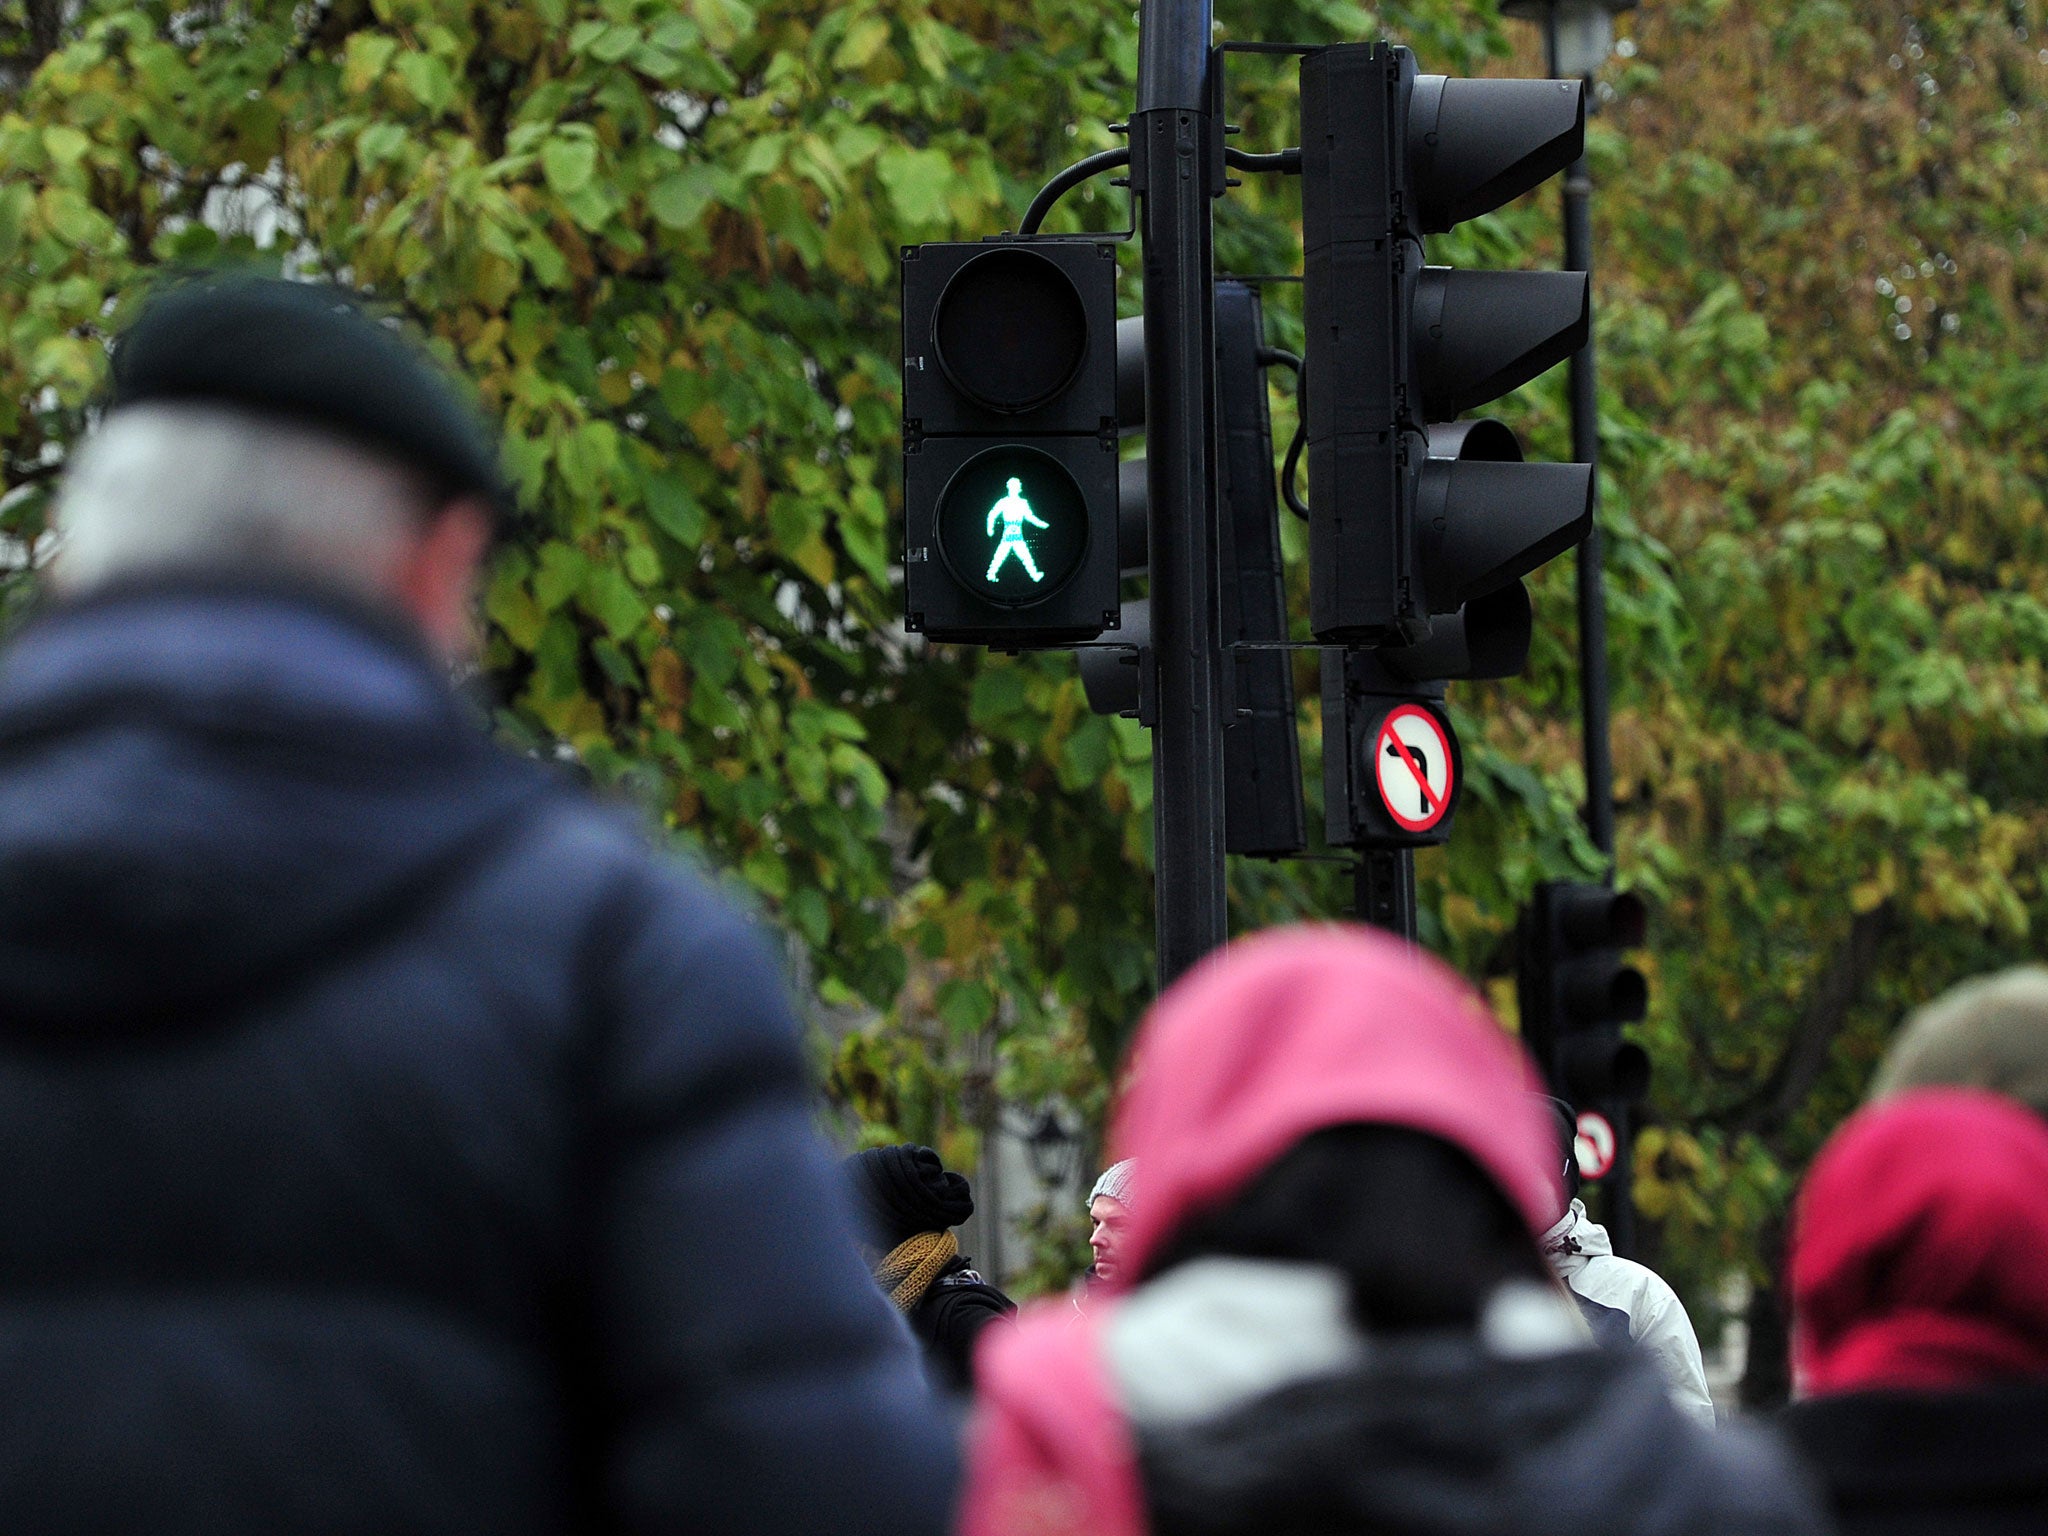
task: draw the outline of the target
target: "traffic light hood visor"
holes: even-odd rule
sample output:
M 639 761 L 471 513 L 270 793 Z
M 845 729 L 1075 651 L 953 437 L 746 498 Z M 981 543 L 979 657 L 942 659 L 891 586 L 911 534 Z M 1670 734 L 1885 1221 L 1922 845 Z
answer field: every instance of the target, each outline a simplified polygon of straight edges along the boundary
M 1137 1157 L 1145 1170 L 1146 1198 L 1130 1226 L 1121 1275 L 1139 1277 L 1166 1240 L 1194 1214 L 1223 1205 L 1287 1150 L 1316 1130 L 1357 1123 L 1401 1126 L 1438 1137 L 1465 1152 L 1507 1196 L 1535 1239 L 1554 1219 L 1555 1134 L 1534 1073 L 1518 1043 L 1498 1026 L 1471 987 L 1440 963 L 1373 929 L 1322 927 L 1277 930 L 1237 943 L 1169 989 L 1148 1017 L 1134 1047 L 1129 1087 L 1114 1117 L 1109 1148 L 1116 1158 Z

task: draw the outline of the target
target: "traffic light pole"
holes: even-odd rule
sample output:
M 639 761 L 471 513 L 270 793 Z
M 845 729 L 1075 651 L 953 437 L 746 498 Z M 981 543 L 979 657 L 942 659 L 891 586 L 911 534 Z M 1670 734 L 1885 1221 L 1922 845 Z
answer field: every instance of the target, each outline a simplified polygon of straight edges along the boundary
M 1586 788 L 1585 820 L 1591 839 L 1607 862 L 1611 881 L 1615 849 L 1608 659 L 1604 581 L 1604 540 L 1597 517 L 1599 439 L 1594 336 L 1589 333 L 1585 346 L 1569 360 L 1573 459 L 1593 466 L 1596 517 L 1576 553 L 1576 588 L 1581 689 L 1582 738 Z M 1612 1111 L 1616 1141 L 1615 1161 L 1603 1184 L 1610 1194 L 1604 1213 L 1616 1253 L 1627 1258 L 1636 1251 L 1635 1208 L 1633 1197 L 1633 1143 L 1627 1105 L 1615 1105 Z M 1592 273 L 1590 162 L 1582 155 L 1568 170 L 1563 188 L 1564 265 L 1568 269 Z M 1546 46 L 1551 75 L 1560 73 L 1555 6 L 1546 11 Z
M 1597 516 L 1599 440 L 1594 335 L 1590 329 L 1584 346 L 1570 358 L 1569 369 L 1573 458 L 1593 468 L 1595 517 L 1576 553 L 1576 587 L 1581 686 L 1582 741 L 1586 787 L 1585 820 L 1592 840 L 1612 868 L 1615 850 L 1604 566 L 1604 542 Z M 1582 153 L 1568 169 L 1563 186 L 1564 268 L 1592 274 L 1591 177 L 1589 160 Z M 1560 58 L 1556 6 L 1546 7 L 1544 28 L 1549 74 L 1558 77 Z
M 1157 975 L 1162 989 L 1227 938 L 1222 687 L 1215 497 L 1216 443 L 1212 383 L 1214 358 L 1211 261 L 1211 6 L 1208 0 L 1143 0 L 1140 16 L 1138 106 L 1130 121 L 1131 183 L 1140 200 L 1146 367 L 1146 453 L 1150 526 L 1150 595 L 1159 716 L 1153 740 Z
M 1604 542 L 1597 516 L 1576 553 L 1576 588 L 1581 680 L 1582 731 L 1586 787 L 1585 819 L 1593 842 L 1611 866 L 1615 851 L 1604 574 Z M 1569 360 L 1573 459 L 1594 467 L 1596 508 L 1599 440 L 1594 344 L 1590 334 L 1585 346 Z M 1570 167 L 1563 186 L 1565 269 L 1591 272 L 1590 169 L 1583 156 Z
M 1417 940 L 1416 905 L 1412 848 L 1364 847 L 1355 868 L 1355 915 L 1358 921 L 1381 928 L 1414 944 Z

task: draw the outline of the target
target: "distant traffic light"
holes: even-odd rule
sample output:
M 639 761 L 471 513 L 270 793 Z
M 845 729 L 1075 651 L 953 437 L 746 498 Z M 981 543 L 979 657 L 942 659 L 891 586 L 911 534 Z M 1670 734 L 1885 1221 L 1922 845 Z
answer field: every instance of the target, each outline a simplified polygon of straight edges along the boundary
M 906 247 L 901 262 L 904 351 L 903 449 L 906 628 L 934 639 L 1017 647 L 1072 643 L 1118 627 L 1118 530 L 1117 394 L 1114 247 L 1072 240 L 1003 240 Z
M 1648 983 L 1623 953 L 1644 943 L 1648 911 L 1639 897 L 1588 882 L 1552 881 L 1539 885 L 1523 914 L 1518 939 L 1518 988 L 1522 1035 L 1557 1094 L 1578 1106 L 1628 1106 L 1641 1100 L 1648 1088 L 1651 1062 L 1640 1046 L 1623 1038 L 1622 1027 L 1645 1016 Z
M 1248 284 L 1226 280 L 1215 284 L 1215 385 L 1220 439 L 1219 557 L 1221 637 L 1225 648 L 1224 809 L 1225 849 L 1230 854 L 1275 858 L 1299 854 L 1307 845 L 1295 692 L 1286 641 L 1287 630 L 1272 440 L 1264 369 L 1271 361 L 1258 291 Z M 1125 603 L 1117 644 L 1080 650 L 1081 677 L 1092 709 L 1102 713 L 1132 714 L 1151 725 L 1146 673 L 1151 635 L 1150 601 L 1141 597 Z M 1132 459 L 1123 464 L 1121 566 L 1126 577 L 1147 569 L 1144 460 Z M 1142 428 L 1142 323 L 1128 320 L 1118 326 L 1123 388 L 1122 426 L 1126 436 Z
M 1317 49 L 1302 64 L 1307 432 L 1311 520 L 1311 629 L 1321 641 L 1384 646 L 1417 645 L 1468 602 L 1496 592 L 1577 542 L 1591 524 L 1590 466 L 1520 463 L 1520 454 L 1431 456 L 1430 424 L 1496 398 L 1573 353 L 1589 333 L 1586 274 L 1470 272 L 1423 266 L 1423 237 L 1495 208 L 1570 164 L 1583 147 L 1584 111 L 1578 81 L 1472 80 L 1419 75 L 1407 48 L 1359 43 Z

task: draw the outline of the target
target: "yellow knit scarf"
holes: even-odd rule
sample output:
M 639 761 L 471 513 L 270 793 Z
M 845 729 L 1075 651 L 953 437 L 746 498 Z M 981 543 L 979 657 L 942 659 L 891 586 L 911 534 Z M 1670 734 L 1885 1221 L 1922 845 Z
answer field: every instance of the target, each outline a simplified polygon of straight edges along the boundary
M 959 1252 L 957 1240 L 951 1231 L 916 1233 L 886 1254 L 874 1271 L 876 1279 L 889 1292 L 892 1303 L 904 1314 L 913 1310 L 942 1270 Z

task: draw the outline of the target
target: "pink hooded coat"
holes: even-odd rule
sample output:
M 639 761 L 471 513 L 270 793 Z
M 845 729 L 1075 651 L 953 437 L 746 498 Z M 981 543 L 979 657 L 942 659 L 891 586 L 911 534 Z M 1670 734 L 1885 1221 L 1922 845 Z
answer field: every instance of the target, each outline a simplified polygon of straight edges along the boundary
M 1502 1188 L 1535 1237 L 1554 1216 L 1554 1129 L 1526 1056 L 1461 979 L 1434 960 L 1372 929 L 1330 927 L 1275 930 L 1235 944 L 1185 977 L 1163 996 L 1140 1031 L 1110 1140 L 1116 1158 L 1139 1158 L 1145 1187 L 1127 1236 L 1120 1276 L 1143 1276 L 1150 1258 L 1190 1214 L 1221 1205 L 1287 1150 L 1316 1130 L 1349 1123 L 1390 1124 L 1427 1132 L 1463 1149 Z M 1028 1312 L 1017 1328 L 990 1332 L 977 1357 L 978 1403 L 962 1509 L 961 1536 L 1144 1536 L 1146 1527 L 1134 1445 L 1103 1365 L 1097 1335 L 1125 1280 L 1107 1283 L 1108 1302 L 1080 1317 L 1061 1305 Z

